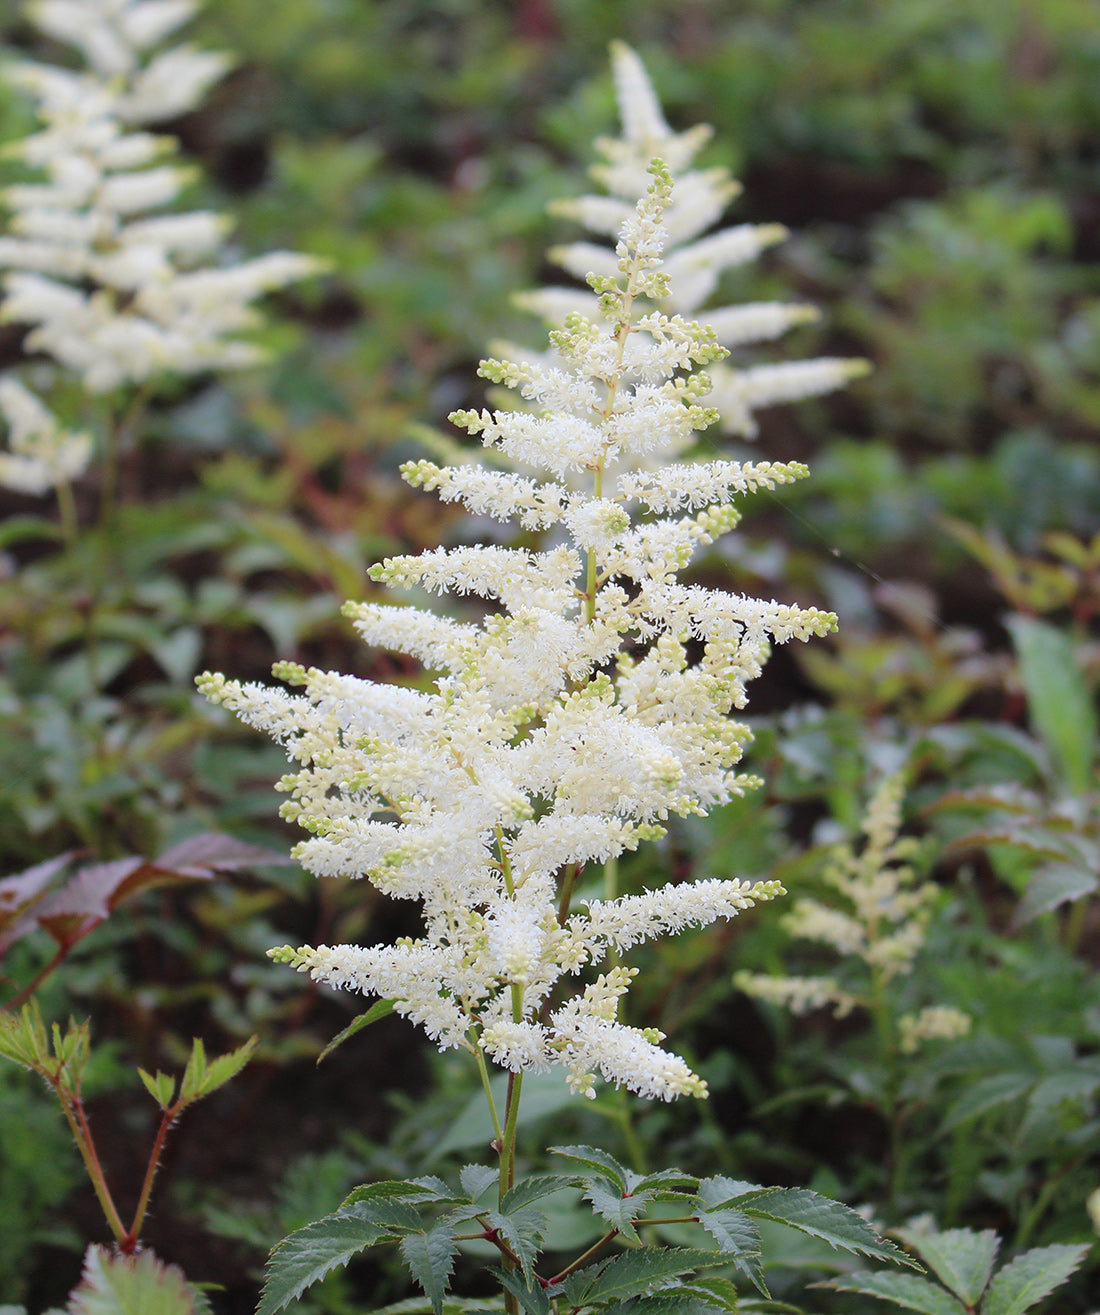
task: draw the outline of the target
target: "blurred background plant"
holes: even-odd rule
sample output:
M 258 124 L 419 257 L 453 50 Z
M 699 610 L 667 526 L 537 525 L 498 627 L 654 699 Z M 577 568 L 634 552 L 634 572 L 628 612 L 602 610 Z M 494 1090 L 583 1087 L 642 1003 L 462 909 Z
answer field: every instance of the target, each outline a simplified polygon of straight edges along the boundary
M 100 524 L 101 465 L 74 481 L 75 535 L 66 540 L 43 497 L 0 489 L 0 794 L 5 874 L 84 848 L 97 860 L 156 855 L 202 831 L 283 848 L 268 786 L 283 758 L 198 705 L 189 678 L 201 665 L 262 678 L 276 658 L 417 680 L 381 655 L 367 671 L 338 603 L 365 594 L 365 568 L 383 555 L 483 532 L 406 489 L 395 475 L 455 408 L 482 404 L 475 368 L 490 338 L 531 339 L 529 315 L 502 316 L 511 293 L 562 279 L 544 253 L 579 234 L 548 202 L 583 195 L 595 138 L 617 133 L 607 43 L 625 39 L 643 56 L 673 129 L 712 123 L 698 167 L 728 167 L 743 186 L 724 223 L 786 226 L 790 237 L 721 277 L 713 300 L 812 302 L 822 315 L 733 358 L 740 369 L 812 356 L 870 359 L 874 372 L 839 392 L 759 412 L 753 448 L 723 441 L 724 455 L 808 461 L 813 478 L 758 506 L 698 577 L 837 609 L 844 624 L 831 646 L 776 654 L 754 700 L 754 763 L 768 788 L 704 823 L 677 824 L 659 852 L 622 865 L 621 886 L 644 886 L 648 869 L 781 877 L 795 897 L 819 895 L 823 852 L 858 835 L 869 781 L 904 770 L 909 786 L 901 834 L 921 839 L 920 881 L 938 891 L 906 989 L 969 1014 L 970 1036 L 921 1050 L 906 1062 L 902 1097 L 921 1136 L 889 1225 L 929 1210 L 942 1228 L 996 1229 L 1010 1248 L 1083 1243 L 1100 1125 L 1096 792 L 1097 544 L 1100 515 L 1100 180 L 1100 29 L 1088 7 L 1068 0 L 752 0 L 739 4 L 567 0 L 371 0 L 218 0 L 191 27 L 198 50 L 231 50 L 235 62 L 197 108 L 177 108 L 155 123 L 195 166 L 187 207 L 233 214 L 230 259 L 286 248 L 328 261 L 330 273 L 275 293 L 257 341 L 267 364 L 157 383 L 119 452 L 111 528 Z M 225 1136 L 185 1122 L 165 1164 L 150 1240 L 193 1277 L 222 1282 L 218 1312 L 251 1311 L 265 1246 L 342 1198 L 346 1165 L 403 1177 L 434 1137 L 443 1163 L 478 1144 L 439 1135 L 434 1090 L 463 1091 L 453 1066 L 423 1054 L 387 1019 L 313 1069 L 312 1057 L 348 1020 L 347 1007 L 272 970 L 261 955 L 274 942 L 393 938 L 417 930 L 346 884 L 304 882 L 292 868 L 266 867 L 140 895 L 79 944 L 38 995 L 48 1017 L 90 1014 L 107 1056 L 93 1113 L 116 1173 L 141 1181 L 125 1147 L 147 1113 L 119 1098 L 122 1048 L 150 1071 L 184 1063 L 192 1034 L 220 1053 L 259 1033 L 257 1058 L 216 1101 Z M 663 959 L 634 1021 L 678 1034 L 714 1093 L 701 1118 L 648 1106 L 628 1120 L 613 1096 L 579 1110 L 547 1092 L 545 1108 L 579 1141 L 604 1141 L 632 1164 L 653 1144 L 689 1171 L 812 1185 L 855 1204 L 877 1201 L 888 1130 L 874 1092 L 874 1033 L 863 1013 L 792 1020 L 734 993 L 731 969 L 788 975 L 820 966 L 764 919 L 643 951 Z M 0 1072 L 0 1299 L 63 1305 L 96 1222 L 50 1110 L 14 1069 Z M 104 420 L 29 340 L 27 322 L 0 326 L 0 369 L 43 391 L 66 431 L 102 436 Z M 311 1290 L 312 1309 L 337 1312 L 401 1289 L 370 1261 Z M 13 7 L 0 14 L 0 39 L 15 58 L 76 68 L 77 58 Z M 11 996 L 48 964 L 57 944 L 39 928 L 7 952 Z M 9 78 L 0 78 L 0 139 L 18 143 L 35 129 L 32 108 Z M 1065 1310 L 1096 1309 L 1096 1273 L 1086 1264 L 1063 1294 Z M 823 1255 L 791 1245 L 787 1296 Z M 7 157 L 4 182 L 32 184 L 26 163 Z M 32 1127 L 35 1154 L 3 1129 Z M 814 1294 L 833 1310 L 859 1298 Z M 95 669 L 85 642 L 95 612 Z M 305 1154 L 316 1174 L 288 1171 Z

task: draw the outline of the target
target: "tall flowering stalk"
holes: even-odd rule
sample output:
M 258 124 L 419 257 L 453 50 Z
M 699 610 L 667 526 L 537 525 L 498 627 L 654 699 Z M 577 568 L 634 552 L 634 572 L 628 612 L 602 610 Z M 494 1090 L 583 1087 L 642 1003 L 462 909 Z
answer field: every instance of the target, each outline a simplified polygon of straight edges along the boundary
M 649 190 L 622 228 L 616 276 L 593 277 L 600 318 L 573 315 L 551 338 L 564 366 L 483 361 L 481 375 L 518 391 L 541 411 L 456 412 L 451 419 L 510 460 L 542 472 L 530 477 L 478 467 L 407 463 L 404 478 L 484 514 L 557 536 L 544 551 L 474 545 L 388 559 L 370 571 L 377 583 L 497 599 L 501 609 L 465 623 L 416 607 L 363 602 L 346 610 L 367 643 L 411 654 L 440 675 L 430 693 L 282 663 L 275 673 L 303 694 L 203 674 L 201 691 L 276 738 L 300 766 L 279 787 L 290 796 L 281 811 L 312 833 L 295 854 L 316 875 L 368 876 L 385 894 L 423 901 L 425 934 L 393 946 L 288 948 L 275 955 L 323 982 L 389 999 L 442 1047 L 460 1046 L 516 1075 L 503 1126 L 507 1170 L 522 1073 L 561 1065 L 575 1091 L 593 1095 L 596 1076 L 657 1099 L 705 1094 L 705 1083 L 651 1031 L 630 1027 L 617 1016 L 635 970 L 617 965 L 573 986 L 578 975 L 648 939 L 732 915 L 781 893 L 778 883 L 718 878 L 604 900 L 577 900 L 584 870 L 661 836 L 669 816 L 702 815 L 755 783 L 735 770 L 749 731 L 731 718 L 774 643 L 827 633 L 833 614 L 729 594 L 681 581 L 696 551 L 735 525 L 734 495 L 791 481 L 807 473 L 800 464 L 719 462 L 659 464 L 716 417 L 702 402 L 709 382 L 699 368 L 726 355 L 707 328 L 655 308 L 669 288 L 660 266 L 672 189 L 668 167 L 655 161 Z
M 345 608 L 366 643 L 415 657 L 435 679 L 415 686 L 392 686 L 284 661 L 274 667 L 282 687 L 240 682 L 207 672 L 197 679 L 202 693 L 281 743 L 294 767 L 282 780 L 283 814 L 310 833 L 294 854 L 314 875 L 366 878 L 387 895 L 421 902 L 423 933 L 392 944 L 280 947 L 271 956 L 328 985 L 379 997 L 360 1024 L 392 1008 L 423 1028 L 440 1048 L 461 1047 L 477 1061 L 494 1124 L 496 1165 L 465 1165 L 456 1187 L 434 1176 L 358 1186 L 340 1208 L 275 1247 L 258 1315 L 275 1315 L 332 1268 L 375 1243 L 396 1244 L 436 1315 L 443 1315 L 456 1255 L 467 1242 L 488 1243 L 499 1253 L 498 1297 L 473 1302 L 479 1310 L 530 1315 L 737 1310 L 737 1287 L 714 1268 L 732 1268 L 766 1294 L 757 1219 L 778 1220 L 860 1254 L 903 1261 L 855 1212 L 805 1189 L 763 1188 L 669 1170 L 641 1176 L 598 1147 L 557 1147 L 567 1171 L 516 1178 L 516 1137 L 524 1074 L 559 1068 L 574 1091 L 592 1097 L 600 1080 L 657 1100 L 706 1095 L 706 1084 L 654 1029 L 632 1027 L 620 1014 L 635 974 L 623 957 L 644 941 L 729 917 L 783 893 L 779 883 L 724 876 L 595 899 L 587 871 L 663 834 L 670 817 L 704 815 L 757 783 L 736 769 L 750 732 L 734 718 L 774 644 L 824 634 L 836 624 L 832 613 L 727 593 L 686 579 L 694 554 L 736 525 L 735 497 L 803 477 L 799 463 L 681 460 L 718 413 L 705 404 L 711 367 L 727 355 L 710 328 L 665 309 L 671 284 L 662 264 L 674 194 L 670 167 L 654 158 L 644 193 L 622 222 L 613 270 L 593 275 L 590 313 L 572 312 L 550 336 L 553 356 L 482 362 L 481 376 L 520 395 L 527 408 L 454 412 L 452 422 L 483 441 L 490 464 L 411 461 L 402 468 L 407 482 L 538 536 L 533 546 L 472 545 L 386 559 L 369 572 L 379 585 L 482 599 L 480 615 L 461 620 L 423 607 L 371 601 Z M 602 1236 L 553 1274 L 538 1269 L 546 1222 L 536 1203 L 574 1185 L 599 1217 Z M 701 1229 L 698 1247 L 652 1245 L 641 1230 L 663 1222 Z M 490 1066 L 509 1071 L 505 1108 L 496 1108 Z M 629 1249 L 609 1259 L 604 1249 L 619 1238 Z
M 921 883 L 912 861 L 921 851 L 918 840 L 901 834 L 905 778 L 900 772 L 883 780 L 870 798 L 862 824 L 863 846 L 844 843 L 834 849 L 821 875 L 828 892 L 826 899 L 799 898 L 780 922 L 789 937 L 832 949 L 841 961 L 836 975 L 786 976 L 737 972 L 733 983 L 746 994 L 799 1015 L 827 1007 L 840 1019 L 855 1011 L 866 1011 L 873 1025 L 881 1069 L 873 1096 L 890 1132 L 887 1193 L 890 1203 L 898 1201 L 911 1155 L 905 1134 L 908 1120 L 918 1105 L 904 1096 L 905 1060 L 927 1043 L 960 1039 L 970 1031 L 971 1017 L 954 1006 L 938 1004 L 902 1011 L 904 980 L 911 975 L 916 958 L 926 946 L 928 928 L 941 892 L 933 883 Z M 858 1092 L 861 1101 L 868 1102 L 867 1065 L 860 1065 Z

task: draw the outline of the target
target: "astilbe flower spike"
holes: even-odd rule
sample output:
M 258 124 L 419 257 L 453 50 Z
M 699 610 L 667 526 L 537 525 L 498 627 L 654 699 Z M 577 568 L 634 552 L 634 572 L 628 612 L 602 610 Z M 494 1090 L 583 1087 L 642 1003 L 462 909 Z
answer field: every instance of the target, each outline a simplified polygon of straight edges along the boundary
M 706 814 L 756 783 L 736 770 L 749 731 L 731 718 L 774 643 L 824 634 L 836 623 L 830 613 L 730 594 L 681 580 L 696 550 L 733 527 L 735 493 L 789 482 L 807 473 L 800 464 L 716 462 L 660 465 L 661 457 L 714 420 L 700 368 L 725 355 L 710 331 L 655 308 L 668 289 L 660 264 L 673 189 L 668 168 L 655 160 L 648 190 L 621 228 L 615 274 L 594 278 L 596 317 L 573 316 L 552 337 L 560 365 L 485 361 L 480 373 L 537 404 L 539 411 L 456 411 L 451 420 L 535 475 L 413 461 L 404 476 L 484 513 L 547 531 L 541 550 L 473 545 L 387 559 L 369 573 L 380 584 L 478 596 L 498 606 L 479 622 L 460 622 L 416 607 L 368 602 L 346 609 L 367 643 L 412 654 L 438 675 L 430 693 L 282 663 L 275 673 L 301 693 L 203 674 L 201 691 L 280 742 L 296 766 L 280 785 L 289 797 L 281 811 L 311 832 L 295 854 L 313 874 L 366 877 L 388 895 L 422 901 L 424 934 L 394 945 L 285 948 L 274 955 L 323 982 L 388 998 L 442 1047 L 465 1046 L 514 1071 L 562 1066 L 573 1089 L 592 1095 L 596 1076 L 654 1098 L 705 1094 L 705 1083 L 651 1031 L 625 1025 L 618 1014 L 634 973 L 617 956 L 645 940 L 728 917 L 781 893 L 778 882 L 715 878 L 602 900 L 575 900 L 581 871 L 661 836 L 669 817 Z
M 724 271 L 746 264 L 789 235 L 781 224 L 739 224 L 707 233 L 742 189 L 725 168 L 693 169 L 691 163 L 712 132 L 705 123 L 678 134 L 669 127 L 642 61 L 630 47 L 619 41 L 612 43 L 612 64 L 622 136 L 595 143 L 604 160 L 589 171 L 604 193 L 554 202 L 552 211 L 579 222 L 595 235 L 614 239 L 643 187 L 649 162 L 657 155 L 668 164 L 677 190 L 665 220 L 667 236 L 665 271 L 671 283 L 667 309 L 701 321 L 714 330 L 718 342 L 732 350 L 778 338 L 791 327 L 817 318 L 816 310 L 808 305 L 761 302 L 702 308 L 716 291 Z M 711 372 L 712 391 L 707 403 L 719 412 L 721 429 L 749 440 L 758 434 L 754 412 L 773 405 L 831 392 L 868 371 L 867 362 L 857 359 L 825 357 L 802 361 L 736 366 L 729 362 L 716 363 Z M 518 303 L 555 326 L 569 313 L 594 314 L 594 296 L 580 289 L 548 287 L 519 295 Z M 575 242 L 552 249 L 549 257 L 574 277 L 614 274 L 617 260 L 612 246 L 593 242 Z
M 198 0 L 38 0 L 26 6 L 27 17 L 48 36 L 77 47 L 88 67 L 75 70 L 23 60 L 5 64 L 2 75 L 34 100 L 41 127 L 6 150 L 45 178 L 4 187 L 0 197 L 11 216 L 6 234 L 0 236 L 0 270 L 4 270 L 0 319 L 29 326 L 26 349 L 46 356 L 79 379 L 85 392 L 100 394 L 160 377 L 250 366 L 264 357 L 257 345 L 239 337 L 260 322 L 252 303 L 262 294 L 323 269 L 323 261 L 285 251 L 231 264 L 224 249 L 229 220 L 213 212 L 167 213 L 193 173 L 175 160 L 176 140 L 144 130 L 141 125 L 166 121 L 194 107 L 230 64 L 226 56 L 181 45 L 157 52 L 158 45 L 195 12 Z M 77 475 L 90 455 L 88 444 L 69 435 L 59 463 L 56 422 L 37 426 L 41 451 L 4 405 L 21 468 L 0 467 L 0 480 L 28 492 Z M 28 476 L 27 459 L 40 463 Z
M 899 773 L 885 779 L 872 795 L 862 826 L 865 843 L 859 851 L 849 843 L 837 846 L 823 872 L 824 882 L 839 899 L 840 907 L 811 898 L 798 899 L 781 924 L 791 937 L 829 947 L 863 976 L 862 989 L 853 990 L 832 976 L 784 976 L 738 972 L 733 983 L 747 994 L 800 1015 L 826 1006 L 842 1018 L 858 1007 L 874 1010 L 893 979 L 910 975 L 917 955 L 924 948 L 938 890 L 933 884 L 918 884 L 916 872 L 908 861 L 920 850 L 918 842 L 901 834 L 904 776 Z M 958 1039 L 969 1031 L 971 1018 L 952 1006 L 932 1005 L 897 1017 L 898 1047 L 904 1053 L 912 1053 L 925 1041 Z

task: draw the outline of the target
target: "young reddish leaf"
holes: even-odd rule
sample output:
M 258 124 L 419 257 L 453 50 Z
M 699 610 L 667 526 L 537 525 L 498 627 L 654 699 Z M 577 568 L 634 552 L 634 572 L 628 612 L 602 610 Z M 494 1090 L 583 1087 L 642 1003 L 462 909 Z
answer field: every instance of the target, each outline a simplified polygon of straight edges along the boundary
M 34 911 L 34 919 L 60 946 L 69 947 L 87 935 L 107 917 L 115 906 L 113 899 L 120 886 L 148 865 L 142 858 L 130 857 L 109 862 L 93 864 L 79 869 L 62 887 L 46 897 Z
M 247 843 L 221 833 L 211 832 L 198 834 L 172 846 L 155 860 L 156 867 L 183 875 L 206 876 L 215 871 L 233 871 L 243 867 L 262 865 L 285 865 L 293 861 L 285 854 Z
M 57 857 L 30 867 L 15 875 L 0 879 L 0 954 L 15 938 L 6 937 L 3 933 L 48 887 L 53 878 L 74 856 L 74 851 L 69 851 Z

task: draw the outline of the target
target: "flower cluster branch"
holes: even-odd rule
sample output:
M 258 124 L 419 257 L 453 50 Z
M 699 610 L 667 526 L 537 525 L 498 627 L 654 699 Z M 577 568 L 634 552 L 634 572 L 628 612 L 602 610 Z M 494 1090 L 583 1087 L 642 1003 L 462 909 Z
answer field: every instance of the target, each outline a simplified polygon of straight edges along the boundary
M 709 232 L 741 189 L 725 167 L 692 168 L 693 160 L 712 132 L 704 123 L 678 134 L 669 127 L 642 61 L 625 42 L 612 43 L 612 66 L 622 131 L 620 137 L 599 139 L 595 146 L 604 159 L 589 171 L 604 193 L 560 200 L 551 207 L 556 213 L 579 222 L 595 236 L 614 240 L 646 183 L 646 171 L 652 157 L 664 159 L 676 183 L 676 192 L 664 221 L 666 232 L 665 272 L 670 282 L 667 309 L 709 325 L 719 343 L 732 351 L 779 338 L 792 327 L 818 319 L 814 306 L 769 301 L 706 307 L 726 272 L 747 264 L 789 235 L 784 225 L 743 223 Z M 827 393 L 868 372 L 867 361 L 823 356 L 817 359 L 748 365 L 717 361 L 710 371 L 712 390 L 707 403 L 719 413 L 723 431 L 749 439 L 757 437 L 756 411 L 778 404 Z M 519 295 L 518 303 L 554 326 L 571 313 L 595 314 L 595 296 L 579 288 L 548 287 Z M 614 276 L 617 258 L 611 245 L 579 240 L 553 249 L 549 257 L 574 278 L 585 279 L 590 272 Z

